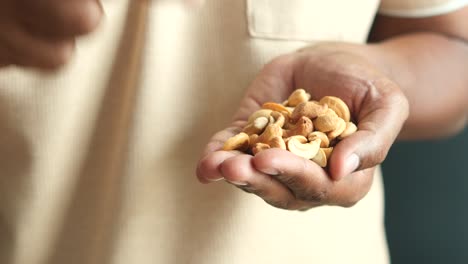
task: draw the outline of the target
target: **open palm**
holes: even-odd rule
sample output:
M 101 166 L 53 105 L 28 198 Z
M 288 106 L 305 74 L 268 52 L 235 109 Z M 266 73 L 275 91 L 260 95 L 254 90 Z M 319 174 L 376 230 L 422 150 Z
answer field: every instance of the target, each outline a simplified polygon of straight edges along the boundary
M 370 188 L 375 168 L 384 160 L 408 115 L 408 102 L 397 85 L 387 78 L 361 57 L 349 53 L 337 52 L 325 46 L 325 48 L 312 48 L 279 57 L 264 67 L 248 89 L 235 116 L 231 127 L 217 133 L 207 145 L 204 155 L 198 164 L 197 173 L 200 182 L 207 183 L 222 179 L 246 191 L 256 194 L 272 205 L 283 209 L 302 210 L 326 204 L 330 205 L 351 206 L 363 198 Z M 330 159 L 328 172 L 313 162 L 281 149 L 271 149 L 263 151 L 254 156 L 234 151 L 220 151 L 225 140 L 242 130 L 250 114 L 259 109 L 263 103 L 268 101 L 283 102 L 295 88 L 303 88 L 312 95 L 312 99 L 319 99 L 328 95 L 337 96 L 346 102 L 350 109 L 353 121 L 358 124 L 358 132 L 343 140 L 336 146 Z

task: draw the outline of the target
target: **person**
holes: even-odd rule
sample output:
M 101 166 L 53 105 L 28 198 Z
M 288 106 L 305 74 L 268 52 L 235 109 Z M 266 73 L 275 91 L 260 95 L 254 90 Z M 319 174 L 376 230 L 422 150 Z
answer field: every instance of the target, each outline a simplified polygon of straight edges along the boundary
M 383 221 L 383 189 L 379 166 L 395 139 L 417 139 L 450 136 L 464 128 L 467 122 L 468 80 L 464 65 L 468 58 L 468 9 L 464 0 L 305 1 L 257 0 L 235 1 L 138 0 L 105 1 L 91 0 L 47 1 L 1 0 L 0 5 L 0 123 L 0 262 L 17 264 L 74 263 L 389 263 Z M 295 88 L 304 88 L 315 98 L 332 95 L 342 98 L 349 106 L 359 128 L 357 133 L 338 144 L 330 161 L 329 174 L 312 163 L 285 151 L 272 149 L 253 156 L 219 150 L 223 141 L 240 129 L 245 119 L 265 101 L 282 101 Z

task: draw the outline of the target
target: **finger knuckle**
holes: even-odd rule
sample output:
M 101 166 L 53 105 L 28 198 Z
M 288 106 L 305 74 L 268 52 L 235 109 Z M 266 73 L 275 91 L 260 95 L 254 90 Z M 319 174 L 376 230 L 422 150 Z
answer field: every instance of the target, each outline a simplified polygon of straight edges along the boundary
M 384 146 L 380 146 L 377 151 L 376 150 L 372 157 L 372 162 L 371 166 L 375 166 L 380 164 L 384 162 L 386 158 L 388 153 L 388 149 Z
M 267 203 L 277 208 L 287 210 L 294 210 L 296 209 L 294 201 L 290 200 L 291 199 L 288 199 L 284 200 L 265 200 Z
M 294 190 L 299 192 L 300 190 L 304 189 L 303 185 L 297 178 L 288 176 L 278 175 L 278 177 L 282 183 L 286 186 L 287 186 L 292 190 Z
M 394 106 L 395 105 L 398 106 L 398 110 L 399 109 L 401 114 L 406 118 L 409 116 L 410 106 L 409 107 L 409 102 L 407 98 L 403 92 L 399 89 L 394 93 L 393 99 L 395 102 Z
M 328 196 L 328 190 L 326 189 L 313 190 L 307 189 L 303 189 L 295 193 L 295 197 L 299 200 L 305 202 L 319 203 L 320 204 L 325 203 L 326 200 Z

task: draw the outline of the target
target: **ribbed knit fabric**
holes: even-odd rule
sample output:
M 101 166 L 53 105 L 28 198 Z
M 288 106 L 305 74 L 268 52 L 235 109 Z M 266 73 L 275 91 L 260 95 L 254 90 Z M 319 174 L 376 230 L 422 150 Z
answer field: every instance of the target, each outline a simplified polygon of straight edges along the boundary
M 98 31 L 79 41 L 74 61 L 60 72 L 48 73 L 11 67 L 0 71 L 0 264 L 148 264 L 159 263 L 163 264 L 336 263 L 388 263 L 383 220 L 383 190 L 380 174 L 376 175 L 372 189 L 366 197 L 353 208 L 323 207 L 303 212 L 292 212 L 273 208 L 255 196 L 247 194 L 223 182 L 206 185 L 198 184 L 195 175 L 195 167 L 201 151 L 213 133 L 228 125 L 245 89 L 263 65 L 274 57 L 323 40 L 337 40 L 364 43 L 378 5 L 377 0 L 348 1 L 291 0 L 208 0 L 204 1 L 166 0 L 152 0 L 142 54 L 140 75 L 130 80 L 125 73 L 134 62 L 126 59 L 125 54 L 134 52 L 131 30 L 123 35 L 125 26 L 133 22 L 126 20 L 129 9 L 128 0 L 109 0 L 104 2 L 106 18 Z

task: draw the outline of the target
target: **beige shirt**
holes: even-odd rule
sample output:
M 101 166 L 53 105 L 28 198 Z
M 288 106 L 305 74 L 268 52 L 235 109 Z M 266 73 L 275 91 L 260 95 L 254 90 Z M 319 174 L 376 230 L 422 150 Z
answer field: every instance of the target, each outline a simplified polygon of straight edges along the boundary
M 136 63 L 125 56 L 132 53 L 132 29 L 123 35 L 125 26 L 136 24 L 125 19 L 129 9 L 128 0 L 104 1 L 107 16 L 97 33 L 80 40 L 74 61 L 58 73 L 44 73 L 14 67 L 0 70 L 0 263 L 11 264 L 114 264 L 185 263 L 196 264 L 282 263 L 387 263 L 389 259 L 384 232 L 382 179 L 378 173 L 368 195 L 353 208 L 323 207 L 303 212 L 292 212 L 271 207 L 257 197 L 243 192 L 223 182 L 203 186 L 197 182 L 194 172 L 201 151 L 211 135 L 227 125 L 249 83 L 262 66 L 274 57 L 323 40 L 364 42 L 379 4 L 377 0 L 344 1 L 334 0 L 208 0 L 201 6 L 188 6 L 184 0 L 152 0 L 142 54 L 140 71 L 136 78 L 126 76 L 127 68 Z M 386 10 L 405 10 L 404 1 L 385 1 Z M 419 0 L 427 8 L 427 1 Z

